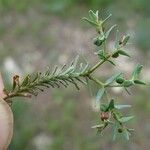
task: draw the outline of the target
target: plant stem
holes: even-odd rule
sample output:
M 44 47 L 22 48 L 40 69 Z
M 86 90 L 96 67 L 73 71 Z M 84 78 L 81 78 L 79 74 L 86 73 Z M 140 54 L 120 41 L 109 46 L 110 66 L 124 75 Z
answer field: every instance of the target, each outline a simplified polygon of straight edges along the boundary
M 121 85 L 107 85 L 109 86 L 105 86 L 108 87 L 124 87 Z
M 104 83 L 99 80 L 98 79 L 91 76 L 89 76 L 89 80 L 90 79 L 99 85 L 103 87 L 104 85 Z
M 106 59 L 99 62 L 95 65 L 82 76 L 84 76 L 88 75 L 92 73 L 100 66 L 105 62 L 112 56 L 110 55 L 109 55 L 105 58 Z

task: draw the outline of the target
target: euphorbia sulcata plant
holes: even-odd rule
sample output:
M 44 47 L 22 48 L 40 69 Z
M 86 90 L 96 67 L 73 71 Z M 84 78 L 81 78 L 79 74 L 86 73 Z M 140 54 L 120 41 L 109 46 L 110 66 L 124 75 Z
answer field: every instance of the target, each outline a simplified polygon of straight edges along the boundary
M 108 39 L 111 32 L 117 27 L 114 25 L 108 29 L 105 26 L 106 22 L 111 16 L 110 14 L 106 19 L 99 18 L 99 11 L 93 12 L 91 9 L 89 12 L 89 18 L 82 18 L 86 21 L 93 26 L 96 30 L 97 36 L 93 38 L 93 43 L 96 47 L 95 53 L 98 59 L 96 64 L 92 66 L 88 63 L 79 63 L 79 55 L 68 65 L 64 64 L 61 68 L 56 67 L 51 71 L 49 68 L 45 73 L 38 72 L 31 75 L 27 75 L 22 81 L 18 75 L 14 75 L 11 90 L 3 89 L 3 84 L 1 79 L 1 85 L 0 114 L 0 141 L 2 144 L 0 146 L 7 147 L 9 143 L 12 136 L 12 129 L 13 119 L 11 110 L 8 104 L 13 103 L 11 98 L 16 97 L 26 97 L 30 98 L 32 95 L 37 96 L 38 92 L 43 91 L 43 88 L 48 88 L 50 87 L 55 88 L 59 88 L 60 86 L 67 87 L 72 83 L 79 91 L 79 82 L 87 86 L 88 82 L 93 82 L 98 85 L 98 89 L 96 97 L 96 103 L 101 106 L 99 111 L 100 117 L 98 125 L 93 126 L 92 128 L 96 128 L 99 133 L 103 132 L 104 129 L 109 126 L 112 126 L 114 129 L 113 139 L 115 139 L 117 134 L 121 134 L 128 140 L 131 133 L 133 129 L 131 129 L 126 126 L 126 122 L 127 122 L 133 118 L 133 116 L 125 116 L 119 111 L 122 109 L 132 107 L 129 105 L 118 105 L 116 101 L 118 101 L 108 94 L 108 89 L 118 87 L 122 88 L 128 93 L 131 86 L 139 84 L 144 85 L 145 83 L 139 79 L 139 75 L 143 66 L 139 64 L 136 65 L 131 74 L 131 77 L 127 78 L 125 76 L 121 71 L 112 75 L 106 80 L 102 81 L 94 75 L 94 72 L 100 68 L 100 66 L 107 62 L 115 67 L 114 59 L 123 56 L 131 58 L 130 56 L 126 51 L 126 46 L 129 40 L 129 35 L 124 35 L 123 37 L 119 37 L 119 32 L 120 31 L 116 30 L 116 35 L 114 43 L 114 47 L 110 50 L 107 46 Z M 103 99 L 106 98 L 105 103 L 102 103 L 101 99 Z

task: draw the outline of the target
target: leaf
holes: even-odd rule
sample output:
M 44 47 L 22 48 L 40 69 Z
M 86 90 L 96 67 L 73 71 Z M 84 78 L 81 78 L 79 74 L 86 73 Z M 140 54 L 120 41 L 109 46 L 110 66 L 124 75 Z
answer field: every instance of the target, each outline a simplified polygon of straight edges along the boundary
M 87 85 L 87 82 L 82 79 L 81 79 L 77 77 L 75 77 L 75 79 L 84 84 Z
M 131 93 L 125 86 L 124 88 L 128 95 L 131 95 Z
M 122 117 L 118 119 L 119 121 L 123 123 L 128 121 L 134 118 L 134 116 L 131 116 L 127 117 Z
M 116 26 L 117 25 L 113 25 L 105 34 L 105 38 L 107 39 L 110 33 Z
M 143 66 L 139 64 L 137 64 L 132 73 L 132 80 L 135 80 L 139 75 L 141 71 Z
M 115 110 L 114 109 L 113 113 L 116 120 L 119 120 L 119 118 L 123 117 L 121 113 L 119 111 Z
M 117 52 L 121 55 L 128 56 L 126 57 L 131 57 L 128 53 L 122 50 L 120 50 Z
M 40 76 L 41 78 L 41 74 L 42 73 L 38 72 L 32 75 L 32 82 L 37 82 L 35 81 L 39 80 Z
M 21 86 L 25 86 L 29 83 L 30 79 L 30 75 L 27 75 L 24 79 L 21 85 Z
M 87 70 L 89 66 L 88 62 L 85 66 L 86 67 L 83 67 L 80 73 L 81 74 L 85 73 Z
M 114 62 L 110 60 L 107 60 L 108 62 L 115 66 L 116 66 Z
M 104 112 L 106 112 L 108 108 L 108 104 L 100 104 L 100 110 Z
M 123 37 L 122 44 L 124 47 L 126 45 L 130 38 L 130 37 L 131 36 L 127 35 Z
M 119 45 L 119 30 L 117 30 L 116 35 L 115 43 L 115 47 L 118 51 Z
M 100 88 L 102 89 L 99 89 L 96 95 L 96 101 L 100 101 L 105 92 L 105 88 Z
M 125 130 L 124 128 L 123 134 L 127 141 L 128 139 L 129 141 L 129 133 L 126 128 Z
M 91 10 L 90 9 L 89 14 L 90 20 L 91 18 L 94 22 L 98 20 L 98 17 L 96 13 L 95 13 Z
M 146 83 L 140 80 L 134 80 L 134 83 L 137 84 L 146 85 Z
M 100 57 L 98 58 L 103 60 L 106 59 L 106 55 L 104 51 L 103 50 L 99 50 L 97 53 L 97 55 Z
M 85 17 L 82 19 L 84 20 L 91 24 L 92 25 L 97 26 L 99 25 L 95 22 Z
M 105 23 L 112 15 L 113 14 L 109 14 L 103 21 L 102 23 Z
M 57 73 L 58 67 L 57 65 L 56 68 L 55 66 L 53 72 L 52 70 L 52 75 L 55 75 L 56 71 Z
M 116 124 L 115 122 L 113 129 L 113 141 L 116 140 L 117 135 L 118 131 L 117 132 L 118 126 L 117 122 Z
M 98 124 L 100 125 L 95 125 L 91 127 L 92 129 L 97 128 L 103 128 L 104 126 L 104 124 Z
M 132 106 L 130 105 L 115 105 L 116 110 L 117 109 L 130 108 Z
M 111 99 L 111 100 L 107 109 L 110 110 L 114 109 L 115 107 L 114 103 L 114 99 Z
M 77 65 L 78 64 L 79 56 L 78 54 L 74 60 L 73 65 L 75 69 Z
M 118 78 L 122 73 L 118 73 L 114 75 L 107 80 L 106 79 L 105 85 L 109 85 L 110 84 Z
M 99 13 L 98 9 L 95 14 L 97 18 L 97 22 L 98 21 Z

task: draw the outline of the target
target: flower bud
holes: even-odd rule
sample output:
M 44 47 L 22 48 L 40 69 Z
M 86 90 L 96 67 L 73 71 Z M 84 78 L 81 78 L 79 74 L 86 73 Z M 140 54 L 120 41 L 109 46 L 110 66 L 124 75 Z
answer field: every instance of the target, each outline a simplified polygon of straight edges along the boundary
M 117 52 L 113 54 L 112 57 L 115 58 L 119 57 L 119 53 Z
M 105 37 L 104 36 L 100 37 L 102 36 L 98 37 L 94 38 L 94 39 L 93 43 L 97 46 L 101 46 L 104 41 L 105 41 Z
M 124 131 L 120 128 L 118 128 L 118 132 L 121 133 Z
M 118 84 L 122 84 L 124 81 L 124 79 L 120 77 L 121 78 L 117 78 L 116 81 Z

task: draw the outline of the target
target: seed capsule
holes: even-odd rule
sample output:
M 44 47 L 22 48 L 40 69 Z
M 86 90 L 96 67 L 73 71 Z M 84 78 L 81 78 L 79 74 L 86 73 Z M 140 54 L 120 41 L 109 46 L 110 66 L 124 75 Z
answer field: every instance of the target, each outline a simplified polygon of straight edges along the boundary
M 105 37 L 102 36 L 101 38 L 101 36 L 99 37 L 94 38 L 94 39 L 93 43 L 97 46 L 101 46 L 104 41 L 105 41 Z
M 13 89 L 14 89 L 17 87 L 15 86 L 19 86 L 19 77 L 20 76 L 16 75 L 14 76 L 13 77 Z
M 101 112 L 100 117 L 102 121 L 107 120 L 108 120 L 110 116 L 109 112 Z
M 124 81 L 124 79 L 122 78 L 117 78 L 116 81 L 118 84 L 122 84 Z
M 115 58 L 119 57 L 119 53 L 117 52 L 113 54 L 112 57 Z
M 123 131 L 120 127 L 118 130 L 119 133 L 122 133 Z

